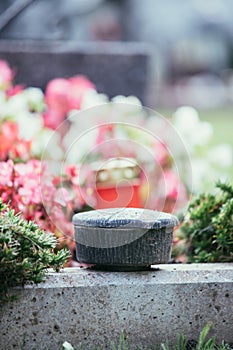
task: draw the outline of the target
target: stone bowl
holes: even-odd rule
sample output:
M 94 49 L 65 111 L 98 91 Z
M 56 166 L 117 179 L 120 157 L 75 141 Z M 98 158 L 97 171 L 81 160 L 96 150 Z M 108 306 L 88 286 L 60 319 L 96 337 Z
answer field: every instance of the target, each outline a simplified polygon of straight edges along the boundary
M 110 208 L 78 213 L 73 216 L 73 223 L 75 231 L 76 248 L 77 260 L 82 263 L 95 265 L 93 266 L 98 269 L 120 271 L 143 270 L 150 268 L 150 265 L 166 263 L 170 260 L 171 253 L 173 229 L 178 223 L 177 218 L 173 215 L 157 211 L 139 208 Z

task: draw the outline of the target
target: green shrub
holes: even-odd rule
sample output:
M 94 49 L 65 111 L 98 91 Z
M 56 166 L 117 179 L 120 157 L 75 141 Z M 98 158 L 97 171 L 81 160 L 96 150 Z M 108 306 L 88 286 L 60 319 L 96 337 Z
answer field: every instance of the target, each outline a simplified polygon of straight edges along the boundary
M 215 185 L 218 191 L 214 193 L 201 194 L 192 201 L 188 209 L 188 214 L 180 230 L 180 238 L 184 239 L 186 250 L 185 252 L 189 262 L 233 262 L 233 186 L 229 184 L 219 182 Z
M 0 200 L 0 303 L 10 298 L 8 296 L 9 288 L 17 286 L 24 286 L 25 284 L 38 283 L 44 281 L 46 269 L 51 267 L 58 271 L 70 255 L 69 251 L 64 249 L 55 252 L 55 249 L 58 242 L 56 238 L 51 234 L 46 233 L 40 229 L 34 222 L 22 219 L 19 214 L 17 214 Z

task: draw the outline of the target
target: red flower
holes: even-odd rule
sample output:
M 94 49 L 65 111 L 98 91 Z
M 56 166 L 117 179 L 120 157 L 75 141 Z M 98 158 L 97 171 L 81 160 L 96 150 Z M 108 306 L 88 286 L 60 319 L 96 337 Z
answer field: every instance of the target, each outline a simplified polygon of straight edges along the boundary
M 12 146 L 9 152 L 9 157 L 12 159 L 19 159 L 23 161 L 25 161 L 29 159 L 30 158 L 31 142 L 32 141 L 21 140 L 17 140 Z
M 74 178 L 78 177 L 78 170 L 76 165 L 67 165 L 65 168 L 65 172 L 71 179 L 72 180 Z
M 8 158 L 9 154 L 9 152 L 11 148 L 17 139 L 18 137 L 18 126 L 15 122 L 9 121 L 5 121 L 0 127 L 0 158 L 1 160 L 5 160 Z
M 4 121 L 0 127 L 0 160 L 15 159 L 28 160 L 30 157 L 31 141 L 28 141 L 20 139 L 18 134 L 19 132 L 18 128 L 18 124 L 12 121 Z
M 95 142 L 97 146 L 98 145 L 101 145 L 102 143 L 110 138 L 113 139 L 114 137 L 114 125 L 112 124 L 108 124 L 104 125 L 100 125 L 98 129 L 98 134 Z

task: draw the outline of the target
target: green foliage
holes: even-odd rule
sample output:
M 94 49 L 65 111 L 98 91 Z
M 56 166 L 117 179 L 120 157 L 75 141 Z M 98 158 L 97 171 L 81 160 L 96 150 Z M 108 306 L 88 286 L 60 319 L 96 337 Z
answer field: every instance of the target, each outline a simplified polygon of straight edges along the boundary
M 131 349 L 130 344 L 129 338 L 128 340 L 124 333 L 123 331 L 120 337 L 119 343 L 117 346 L 113 344 L 110 346 L 110 350 L 129 350 Z M 85 350 L 82 345 L 81 343 L 78 348 L 74 349 L 74 348 L 69 342 L 65 341 L 63 344 L 63 350 Z M 102 346 L 101 348 L 97 347 L 96 347 L 92 350 L 102 350 Z M 140 350 L 139 348 L 135 348 L 134 350 Z
M 188 215 L 181 228 L 180 233 L 180 238 L 185 240 L 186 254 L 189 262 L 233 262 L 233 186 L 226 183 L 217 182 L 216 187 L 219 191 L 214 194 L 209 193 L 200 195 L 191 202 L 188 211 Z
M 56 238 L 51 234 L 46 233 L 40 229 L 34 222 L 22 219 L 19 214 L 17 214 L 0 200 L 0 304 L 10 298 L 8 294 L 10 288 L 17 286 L 23 286 L 26 284 L 38 283 L 43 281 L 45 277 L 45 273 L 47 268 L 51 267 L 58 271 L 70 255 L 69 251 L 64 249 L 57 252 L 54 251 L 58 242 Z
M 186 337 L 183 335 L 178 336 L 176 344 L 174 346 L 170 346 L 163 343 L 158 347 L 151 347 L 147 350 L 233 350 L 231 346 L 227 344 L 223 343 L 220 345 L 216 344 L 215 337 L 213 337 L 206 339 L 211 327 L 211 324 L 207 323 L 200 334 L 198 342 L 192 341 L 188 341 Z M 119 343 L 117 346 L 112 345 L 111 350 L 143 350 L 139 347 L 131 348 L 129 340 L 125 336 L 123 332 L 122 334 Z M 76 350 L 69 342 L 63 342 L 63 350 Z M 81 345 L 77 350 L 85 350 Z M 103 348 L 96 348 L 93 350 L 100 350 Z
M 179 336 L 177 342 L 174 347 L 167 346 L 163 344 L 161 344 L 161 350 L 212 350 L 231 350 L 231 347 L 227 344 L 222 343 L 221 345 L 217 345 L 216 342 L 215 337 L 211 337 L 207 340 L 207 336 L 209 332 L 211 327 L 211 323 L 207 323 L 201 332 L 199 338 L 198 342 L 190 341 L 188 341 L 184 335 Z
M 163 343 L 161 345 L 161 350 L 186 350 L 187 348 L 187 341 L 185 336 L 183 335 L 179 335 L 177 339 L 177 344 L 176 342 L 175 346 L 171 347 L 170 346 Z

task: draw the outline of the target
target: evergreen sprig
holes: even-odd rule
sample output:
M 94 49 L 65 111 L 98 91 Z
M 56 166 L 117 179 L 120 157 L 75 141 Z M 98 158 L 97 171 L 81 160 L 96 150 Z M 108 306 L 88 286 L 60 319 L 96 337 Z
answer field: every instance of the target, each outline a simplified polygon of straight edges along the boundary
M 55 251 L 58 242 L 53 234 L 42 231 L 34 222 L 23 219 L 0 200 L 0 303 L 10 298 L 8 294 L 10 288 L 17 286 L 24 286 L 25 284 L 29 284 L 42 282 L 45 278 L 45 273 L 48 268 L 53 268 L 57 271 L 59 270 L 70 256 L 70 252 L 65 249 Z
M 186 219 L 181 227 L 181 238 L 185 239 L 186 253 L 189 262 L 233 262 L 233 184 L 219 182 L 216 183 L 216 187 L 219 191 L 214 194 L 207 193 L 207 194 L 202 193 L 191 202 L 188 209 L 188 214 Z

